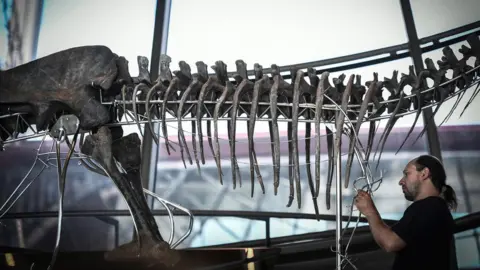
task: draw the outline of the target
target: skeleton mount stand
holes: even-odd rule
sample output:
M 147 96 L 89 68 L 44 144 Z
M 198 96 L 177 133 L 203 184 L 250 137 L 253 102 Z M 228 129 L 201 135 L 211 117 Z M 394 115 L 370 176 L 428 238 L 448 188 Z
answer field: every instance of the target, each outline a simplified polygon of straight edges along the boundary
M 371 193 L 378 188 L 382 175 L 370 167 L 371 161 L 379 163 L 384 144 L 397 119 L 409 114 L 416 114 L 415 123 L 424 108 L 436 107 L 434 115 L 445 101 L 457 97 L 454 110 L 471 85 L 477 85 L 469 104 L 478 93 L 480 60 L 480 42 L 477 34 L 465 37 L 470 47 L 464 46 L 458 52 L 463 56 L 459 59 L 447 45 L 443 50 L 444 56 L 436 63 L 430 58 L 425 59 L 426 69 L 416 72 L 412 66 L 404 68 L 405 73 L 392 72 L 392 77 L 381 79 L 376 72 L 363 84 L 360 75 L 341 75 L 331 80 L 329 71 L 316 70 L 314 64 L 301 64 L 290 67 L 272 65 L 269 69 L 255 63 L 253 71 L 247 71 L 247 64 L 240 60 L 236 61 L 236 71 L 228 73 L 226 63 L 218 61 L 211 67 L 215 73 L 209 74 L 207 65 L 200 61 L 195 63 L 197 73 L 192 74 L 190 65 L 183 61 L 179 62 L 180 70 L 172 72 L 169 67 L 170 57 L 163 55 L 158 80 L 150 82 L 147 57 L 137 57 L 140 73 L 138 77 L 131 77 L 128 71 L 127 61 L 103 46 L 87 46 L 67 49 L 0 73 L 0 109 L 1 141 L 8 152 L 8 143 L 49 134 L 57 143 L 57 160 L 59 179 L 59 191 L 62 195 L 68 162 L 73 157 L 79 158 L 85 168 L 112 179 L 125 199 L 133 217 L 136 233 L 135 240 L 107 253 L 106 258 L 113 261 L 132 260 L 144 261 L 148 264 L 160 263 L 169 266 L 175 265 L 184 259 L 175 248 L 192 231 L 193 217 L 187 209 L 162 199 L 142 186 L 140 168 L 142 163 L 140 150 L 141 138 L 135 133 L 124 136 L 122 125 L 137 125 L 143 136 L 141 125 L 148 125 L 157 146 L 163 140 L 168 154 L 178 150 L 184 164 L 196 165 L 199 171 L 205 162 L 204 137 L 217 165 L 219 179 L 222 184 L 222 162 L 231 162 L 233 187 L 240 174 L 236 153 L 236 128 L 241 122 L 247 125 L 250 177 L 252 196 L 256 180 L 264 194 L 265 190 L 255 150 L 254 136 L 256 122 L 268 122 L 272 147 L 271 155 L 275 195 L 279 187 L 280 155 L 279 122 L 287 122 L 289 157 L 289 193 L 287 207 L 291 206 L 295 198 L 298 208 L 302 207 L 300 166 L 298 126 L 305 124 L 306 164 L 314 164 L 314 174 L 307 165 L 308 182 L 317 216 L 320 184 L 320 171 L 321 127 L 325 128 L 329 161 L 325 203 L 330 208 L 330 196 L 334 173 L 336 186 L 336 239 L 337 267 L 350 262 L 343 244 L 342 207 L 342 178 L 345 188 L 349 186 L 350 171 L 355 157 L 359 163 L 363 174 L 351 182 L 355 189 L 364 189 Z M 168 242 L 162 237 L 144 195 L 152 195 L 168 209 L 172 228 Z M 170 207 L 187 212 L 190 217 L 190 227 L 185 235 L 173 243 L 174 221 Z M 219 121 L 227 121 L 229 157 L 221 157 L 218 128 Z M 383 119 L 389 119 L 375 149 L 373 143 L 378 122 Z M 368 142 L 361 142 L 357 135 L 362 124 L 368 122 L 370 130 Z M 167 129 L 170 122 L 178 124 L 178 144 L 169 139 Z M 343 136 L 349 141 L 345 173 L 341 169 Z M 70 148 L 61 167 L 60 142 L 66 142 Z M 183 127 L 188 122 L 192 128 L 192 139 L 189 148 Z M 60 206 L 57 242 L 52 263 L 58 250 L 62 211 Z M 315 162 L 310 162 L 310 143 L 314 144 Z M 161 126 L 162 136 L 154 132 L 153 122 Z M 34 130 L 32 135 L 19 138 L 28 129 Z M 426 84 L 427 77 L 433 81 L 432 87 Z M 442 44 L 438 35 L 433 44 Z M 447 79 L 446 72 L 452 70 L 452 77 Z M 203 122 L 208 126 L 204 135 Z M 406 86 L 411 87 L 411 92 L 406 92 Z

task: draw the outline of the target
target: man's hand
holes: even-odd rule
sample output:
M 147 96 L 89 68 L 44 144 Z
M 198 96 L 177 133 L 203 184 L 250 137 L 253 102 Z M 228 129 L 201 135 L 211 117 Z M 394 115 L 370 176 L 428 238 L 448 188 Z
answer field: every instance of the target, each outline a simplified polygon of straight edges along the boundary
M 376 208 L 372 199 L 368 193 L 360 190 L 355 198 L 355 204 L 358 210 L 367 218 L 370 228 L 375 240 L 381 248 L 388 252 L 393 252 L 398 251 L 405 247 L 406 243 L 383 222 Z
M 372 216 L 373 215 L 378 215 L 377 210 L 371 197 L 368 193 L 362 190 L 359 190 L 355 198 L 355 205 L 360 212 L 367 218 Z

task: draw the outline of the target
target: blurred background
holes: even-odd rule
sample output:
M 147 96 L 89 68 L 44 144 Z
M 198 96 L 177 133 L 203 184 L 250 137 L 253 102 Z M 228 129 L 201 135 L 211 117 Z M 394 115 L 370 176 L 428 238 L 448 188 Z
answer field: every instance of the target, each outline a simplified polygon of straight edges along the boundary
M 236 0 L 172 0 L 167 25 L 166 53 L 172 58 L 171 69 L 176 70 L 181 59 L 191 65 L 193 73 L 196 60 L 211 66 L 218 60 L 225 61 L 229 71 L 234 71 L 236 59 L 243 59 L 251 70 L 256 62 L 265 67 L 275 64 L 281 66 L 343 56 L 404 43 L 408 41 L 399 1 L 336 1 Z M 138 75 L 137 56 L 151 57 L 157 0 L 82 0 L 1 0 L 2 15 L 0 19 L 0 64 L 2 69 L 8 69 L 64 49 L 85 45 L 105 45 L 128 60 L 131 76 Z M 149 188 L 164 198 L 192 210 L 227 210 L 314 213 L 305 173 L 304 139 L 299 145 L 302 168 L 303 205 L 299 210 L 295 204 L 286 208 L 289 190 L 287 168 L 282 166 L 279 194 L 274 195 L 268 128 L 265 122 L 257 123 L 255 132 L 256 148 L 266 189 L 265 195 L 256 184 L 254 197 L 250 197 L 249 168 L 245 122 L 237 126 L 237 153 L 243 181 L 242 187 L 232 188 L 229 159 L 223 158 L 224 185 L 220 184 L 212 154 L 206 149 L 206 161 L 200 176 L 195 165 L 184 167 L 178 153 L 168 155 L 161 139 L 159 150 L 152 153 Z M 448 121 L 438 128 L 438 137 L 449 183 L 457 193 L 459 204 L 455 217 L 480 211 L 480 144 L 474 133 L 480 129 L 478 110 L 480 99 L 476 99 L 460 119 L 460 113 L 474 90 L 470 89 Z M 410 159 L 428 152 L 426 135 L 411 145 L 424 126 L 421 116 L 410 138 L 399 153 L 395 154 L 416 116 L 412 114 L 399 119 L 387 141 L 380 165 L 385 172 L 381 186 L 375 193 L 375 202 L 383 218 L 399 219 L 408 205 L 398 185 L 404 167 Z M 72 217 L 64 219 L 61 250 L 105 250 L 131 240 L 134 226 L 130 217 Z M 127 210 L 126 204 L 112 181 L 87 170 L 72 161 L 68 170 L 64 210 Z M 480 3 L 474 0 L 454 1 L 443 0 L 431 1 L 411 1 L 419 39 L 478 21 Z M 266 238 L 264 222 L 242 218 L 198 216 L 195 220 L 192 233 L 178 248 L 199 247 Z M 0 229 L 0 245 L 46 250 L 54 249 L 57 218 L 2 219 Z M 0 205 L 5 201 L 34 163 L 40 138 L 8 144 L 6 151 L 0 153 Z M 11 209 L 11 213 L 54 211 L 58 209 L 57 176 L 55 167 L 47 168 Z M 271 223 L 271 237 L 284 236 L 335 229 L 335 222 L 329 221 L 272 218 Z M 458 266 L 480 266 L 480 240 L 476 229 L 456 234 Z M 362 83 L 373 79 L 373 72 L 378 72 L 380 79 L 391 77 L 394 70 L 408 74 L 408 66 L 413 64 L 411 57 L 343 72 L 331 72 L 330 80 L 342 73 L 362 75 Z M 325 208 L 326 156 L 324 150 L 319 205 L 321 214 L 335 214 L 335 207 Z M 446 117 L 456 98 L 444 103 L 435 117 L 437 125 Z M 354 191 L 351 186 L 343 190 L 344 214 L 348 213 Z M 188 217 L 176 217 L 176 234 L 181 236 L 188 226 Z M 163 236 L 169 233 L 168 217 L 156 217 Z M 440 60 L 442 53 L 441 49 L 422 54 L 424 59 Z M 171 122 L 169 128 L 170 140 L 176 140 L 176 123 Z M 221 121 L 219 137 L 227 138 L 226 123 Z M 361 176 L 360 167 L 354 162 L 351 178 Z M 288 165 L 288 152 L 285 146 L 282 150 L 282 164 Z M 282 140 L 286 141 L 286 123 L 280 123 Z M 368 137 L 368 124 L 361 129 L 362 141 Z M 125 126 L 125 133 L 139 132 L 136 126 Z M 450 46 L 460 58 L 458 50 L 466 41 Z M 222 157 L 228 157 L 228 146 L 224 140 Z M 331 202 L 335 202 L 335 187 L 333 183 Z M 299 124 L 301 139 L 306 125 Z M 162 205 L 152 202 L 152 208 L 163 209 Z M 47 138 L 45 150 L 53 143 Z M 183 125 L 189 136 L 190 125 Z M 380 125 L 386 126 L 387 118 Z

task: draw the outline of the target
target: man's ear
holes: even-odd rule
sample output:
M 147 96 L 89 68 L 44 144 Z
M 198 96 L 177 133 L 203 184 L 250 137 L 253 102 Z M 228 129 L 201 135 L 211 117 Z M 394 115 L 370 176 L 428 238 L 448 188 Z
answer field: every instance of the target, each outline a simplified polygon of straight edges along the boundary
M 422 169 L 420 173 L 421 173 L 421 179 L 424 180 L 428 178 L 429 178 L 430 174 L 429 168 L 426 168 Z

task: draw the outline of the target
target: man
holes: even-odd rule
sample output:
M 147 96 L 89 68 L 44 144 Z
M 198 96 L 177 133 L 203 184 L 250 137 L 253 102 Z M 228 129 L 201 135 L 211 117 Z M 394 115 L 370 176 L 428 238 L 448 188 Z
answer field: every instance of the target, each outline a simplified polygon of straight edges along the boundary
M 452 187 L 446 184 L 446 174 L 442 163 L 435 157 L 428 155 L 422 155 L 409 162 L 403 172 L 403 176 L 399 183 L 406 199 L 413 202 L 406 210 L 402 218 L 391 228 L 383 222 L 369 194 L 364 191 L 359 191 L 355 199 L 355 204 L 357 208 L 367 219 L 374 238 L 378 245 L 387 252 L 395 252 L 396 256 L 392 269 L 457 269 L 454 237 L 454 221 L 449 209 L 455 209 L 457 205 L 456 196 Z

